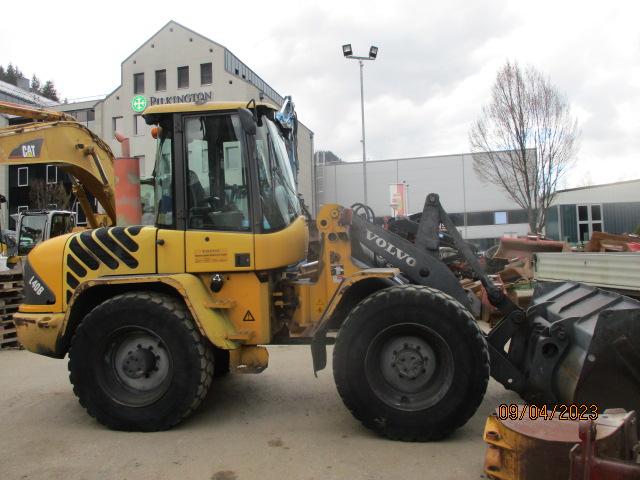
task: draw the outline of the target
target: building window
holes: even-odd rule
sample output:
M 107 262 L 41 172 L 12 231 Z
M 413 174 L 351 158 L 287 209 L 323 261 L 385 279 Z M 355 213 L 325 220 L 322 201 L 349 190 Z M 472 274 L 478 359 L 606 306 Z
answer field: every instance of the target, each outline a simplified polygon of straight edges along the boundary
M 503 225 L 508 223 L 507 218 L 507 212 L 505 211 L 497 211 L 495 212 L 494 213 L 494 224 L 497 225 Z
M 47 165 L 46 168 L 46 183 L 49 184 L 56 184 L 58 180 L 57 179 L 57 166 L 53 165 Z
M 87 121 L 94 121 L 95 119 L 95 110 L 92 109 L 87 111 Z
M 178 67 L 177 71 L 178 79 L 178 87 L 179 89 L 184 88 L 188 88 L 189 86 L 189 68 L 188 66 L 184 66 L 182 67 Z
M 212 84 L 212 63 L 205 63 L 200 65 L 201 86 L 202 85 L 208 85 Z
M 133 119 L 134 135 L 137 136 L 145 135 L 146 131 L 146 123 L 142 115 L 134 115 Z
M 144 92 L 144 73 L 137 73 L 133 75 L 134 85 L 134 94 L 143 94 Z
M 495 218 L 493 212 L 467 212 L 467 226 L 477 226 L 490 225 L 494 224 Z
M 155 73 L 155 87 L 156 91 L 166 91 L 166 69 L 161 69 L 163 70 L 156 70 Z
M 585 242 L 590 240 L 594 232 L 603 232 L 603 227 L 602 210 L 601 205 L 597 204 L 591 205 L 577 205 L 578 241 Z
M 28 186 L 28 167 L 20 167 L 17 169 L 18 175 L 18 186 L 20 187 L 24 186 Z
M 123 117 L 113 117 L 112 120 L 112 134 L 115 139 L 115 136 L 116 132 L 120 133 L 124 133 L 122 129 L 123 125 Z
M 507 212 L 508 214 L 508 223 L 513 224 L 523 223 L 522 224 L 528 223 L 528 214 L 526 210 L 511 210 Z

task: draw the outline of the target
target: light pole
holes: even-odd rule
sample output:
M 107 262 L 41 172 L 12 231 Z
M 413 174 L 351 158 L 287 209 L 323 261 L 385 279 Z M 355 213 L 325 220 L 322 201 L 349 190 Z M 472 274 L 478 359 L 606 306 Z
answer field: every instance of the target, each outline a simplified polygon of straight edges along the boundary
M 364 198 L 364 204 L 368 205 L 367 196 L 367 185 L 366 162 L 366 153 L 365 130 L 364 107 L 363 80 L 363 68 L 364 64 L 363 61 L 368 60 L 375 60 L 378 53 L 378 47 L 371 45 L 368 57 L 356 56 L 353 55 L 351 44 L 347 44 L 342 46 L 343 55 L 348 59 L 354 59 L 359 61 L 360 71 L 361 108 L 362 132 L 362 137 L 361 141 L 362 145 L 363 165 Z

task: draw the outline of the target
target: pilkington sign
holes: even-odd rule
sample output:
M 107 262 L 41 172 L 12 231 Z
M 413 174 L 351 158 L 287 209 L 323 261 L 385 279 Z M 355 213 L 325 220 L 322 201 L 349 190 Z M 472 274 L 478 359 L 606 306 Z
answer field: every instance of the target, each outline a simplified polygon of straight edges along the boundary
M 131 102 L 131 108 L 136 112 L 141 112 L 148 106 L 178 103 L 185 103 L 204 102 L 212 100 L 212 91 L 206 92 L 186 93 L 182 95 L 178 95 L 159 97 L 151 96 L 147 98 L 142 95 L 136 95 Z
M 150 106 L 162 104 L 185 103 L 201 102 L 212 101 L 212 92 L 210 91 L 208 92 L 204 92 L 188 93 L 181 95 L 168 96 L 162 97 L 158 97 L 150 96 L 148 102 Z

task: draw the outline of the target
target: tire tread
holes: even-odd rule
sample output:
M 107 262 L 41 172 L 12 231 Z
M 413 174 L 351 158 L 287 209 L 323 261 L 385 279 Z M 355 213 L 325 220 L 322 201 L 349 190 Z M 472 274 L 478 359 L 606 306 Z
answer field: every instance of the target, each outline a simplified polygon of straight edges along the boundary
M 334 377 L 337 389 L 345 405 L 352 415 L 366 427 L 379 433 L 390 439 L 411 442 L 419 442 L 440 440 L 448 436 L 455 430 L 465 424 L 474 414 L 481 403 L 487 387 L 490 370 L 489 355 L 487 344 L 485 338 L 472 314 L 459 302 L 442 291 L 425 286 L 409 285 L 391 287 L 377 291 L 360 302 L 356 306 L 349 314 L 340 328 L 336 341 L 333 358 Z M 371 418 L 366 417 L 356 404 L 349 391 L 347 379 L 341 372 L 341 363 L 340 353 L 346 341 L 359 333 L 360 326 L 359 321 L 360 316 L 369 309 L 370 305 L 380 302 L 389 303 L 391 298 L 397 294 L 406 299 L 417 296 L 434 301 L 443 306 L 449 316 L 458 316 L 462 318 L 461 326 L 464 330 L 463 334 L 469 338 L 475 343 L 483 360 L 479 367 L 482 373 L 483 380 L 475 384 L 472 392 L 467 398 L 464 406 L 460 408 L 460 413 L 444 428 L 438 431 L 413 432 L 407 432 L 382 425 Z
M 158 424 L 152 428 L 145 428 L 144 431 L 157 431 L 170 429 L 192 414 L 199 406 L 207 395 L 212 382 L 214 367 L 213 352 L 198 330 L 185 306 L 179 300 L 172 296 L 155 292 L 139 291 L 134 291 L 115 296 L 107 300 L 92 310 L 78 326 L 72 338 L 68 362 L 69 378 L 73 386 L 73 391 L 82 406 L 88 413 L 92 417 L 102 424 L 114 429 L 123 430 L 122 425 L 111 416 L 103 412 L 85 398 L 76 373 L 78 360 L 74 354 L 74 342 L 83 336 L 83 332 L 91 322 L 92 315 L 98 315 L 105 311 L 109 311 L 114 304 L 122 302 L 150 302 L 161 306 L 180 321 L 180 326 L 188 331 L 199 358 L 200 379 L 194 398 L 188 407 L 183 411 L 169 417 L 163 422 Z

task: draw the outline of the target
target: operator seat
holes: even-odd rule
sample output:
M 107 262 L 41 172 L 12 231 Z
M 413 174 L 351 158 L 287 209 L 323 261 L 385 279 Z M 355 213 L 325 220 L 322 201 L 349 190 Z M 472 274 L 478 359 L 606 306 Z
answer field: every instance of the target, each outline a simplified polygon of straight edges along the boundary
M 188 212 L 189 226 L 193 228 L 202 228 L 207 214 L 211 211 L 211 207 L 207 204 L 206 199 L 207 197 L 204 189 L 197 175 L 194 171 L 190 170 L 188 172 L 187 186 L 188 198 Z
M 199 179 L 197 174 L 193 171 L 189 169 L 188 176 L 189 210 L 194 207 L 202 206 L 202 205 L 206 198 L 205 191 Z

